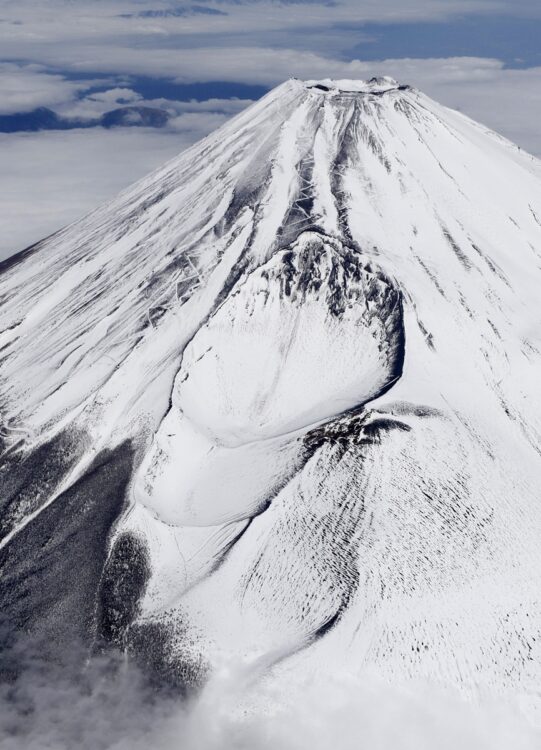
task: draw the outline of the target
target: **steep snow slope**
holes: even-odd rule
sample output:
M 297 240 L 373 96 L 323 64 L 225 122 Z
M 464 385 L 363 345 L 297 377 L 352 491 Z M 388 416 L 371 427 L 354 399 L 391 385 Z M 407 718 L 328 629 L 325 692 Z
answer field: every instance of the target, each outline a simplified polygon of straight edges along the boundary
M 328 668 L 359 673 L 371 666 L 394 680 L 423 677 L 459 686 L 468 692 L 484 686 L 536 699 L 540 683 L 541 398 L 540 394 L 541 170 L 539 162 L 487 129 L 386 78 L 365 82 L 287 82 L 211 136 L 97 211 L 3 265 L 0 277 L 3 481 L 1 556 L 4 612 L 15 627 L 33 627 L 57 642 L 72 636 L 121 646 L 182 687 L 200 680 L 224 654 L 266 657 L 284 686 L 289 672 Z

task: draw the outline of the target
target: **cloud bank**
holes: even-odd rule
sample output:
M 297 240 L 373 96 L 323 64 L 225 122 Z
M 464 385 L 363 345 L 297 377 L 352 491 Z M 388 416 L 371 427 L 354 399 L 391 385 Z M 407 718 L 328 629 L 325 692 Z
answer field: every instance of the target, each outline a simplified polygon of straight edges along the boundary
M 211 115 L 209 120 L 190 118 L 187 123 L 180 118 L 176 130 L 164 132 L 145 128 L 108 130 L 100 129 L 32 133 L 0 134 L 0 193 L 2 197 L 0 209 L 0 259 L 28 246 L 84 215 L 137 179 L 165 162 L 217 126 L 216 116 Z
M 323 674 L 306 684 L 289 675 L 287 696 L 274 686 L 272 672 L 266 672 L 260 662 L 224 662 L 198 695 L 187 699 L 153 690 L 136 668 L 119 653 L 92 659 L 82 674 L 74 671 L 68 660 L 54 666 L 42 660 L 40 653 L 25 644 L 24 667 L 17 677 L 0 686 L 0 747 L 4 750 L 148 750 L 315 750 L 435 750 L 536 750 L 541 740 L 540 732 L 525 721 L 517 707 L 509 707 L 493 696 L 472 703 L 432 685 L 416 684 L 392 687 L 371 674 L 353 675 Z

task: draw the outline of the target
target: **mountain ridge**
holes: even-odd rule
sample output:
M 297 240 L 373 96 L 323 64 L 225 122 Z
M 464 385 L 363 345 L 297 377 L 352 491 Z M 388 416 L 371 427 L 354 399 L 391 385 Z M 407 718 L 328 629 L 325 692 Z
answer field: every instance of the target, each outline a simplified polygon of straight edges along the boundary
M 537 541 L 541 526 L 536 504 L 541 455 L 541 405 L 537 385 L 541 343 L 534 320 L 541 270 L 540 163 L 480 125 L 385 77 L 367 82 L 289 81 L 110 203 L 15 258 L 0 275 L 1 314 L 0 357 L 4 506 L 0 565 L 14 585 L 3 601 L 16 627 L 30 618 L 38 629 L 50 616 L 35 594 L 18 594 L 30 568 L 38 581 L 57 542 L 50 520 L 57 504 L 93 508 L 110 518 L 98 544 L 106 560 L 104 579 L 121 585 L 131 566 L 116 564 L 133 550 L 133 569 L 140 573 L 135 600 L 119 602 L 93 582 L 87 593 L 101 614 L 86 633 L 90 643 L 103 636 L 144 662 L 158 633 L 163 652 L 156 667 L 182 686 L 201 681 L 225 653 L 243 657 L 279 653 L 272 678 L 285 687 L 292 671 L 375 669 L 391 681 L 424 678 L 458 686 L 466 692 L 482 689 L 532 696 L 538 679 Z M 57 629 L 71 620 L 65 591 L 49 582 L 51 600 L 63 615 L 53 619 Z M 75 580 L 85 580 L 81 539 L 94 539 L 90 525 L 70 551 Z M 33 541 L 24 564 L 18 541 L 42 526 L 50 543 L 43 548 Z M 93 488 L 96 470 L 109 476 L 101 499 Z

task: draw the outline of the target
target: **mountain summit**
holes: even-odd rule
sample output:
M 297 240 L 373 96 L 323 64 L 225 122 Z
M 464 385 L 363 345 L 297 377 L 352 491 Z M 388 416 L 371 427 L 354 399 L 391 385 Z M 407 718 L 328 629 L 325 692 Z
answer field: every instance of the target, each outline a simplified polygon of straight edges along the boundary
M 541 163 L 501 137 L 390 78 L 367 81 L 288 81 L 174 160 L 83 219 L 2 264 L 0 347 L 2 443 L 2 504 L 1 529 L 2 611 L 10 627 L 37 633 L 51 649 L 78 638 L 90 649 L 115 645 L 181 688 L 200 683 L 223 656 L 264 656 L 283 685 L 293 670 L 309 674 L 321 668 L 358 673 L 370 667 L 391 680 L 426 678 L 472 690 L 480 686 L 528 696 L 540 682 L 541 430 L 539 290 L 541 286 Z

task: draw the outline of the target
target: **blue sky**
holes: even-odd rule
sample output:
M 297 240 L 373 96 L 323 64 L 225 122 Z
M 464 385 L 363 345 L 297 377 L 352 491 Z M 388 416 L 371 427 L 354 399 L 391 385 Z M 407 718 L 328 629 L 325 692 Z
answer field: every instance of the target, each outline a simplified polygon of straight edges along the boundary
M 530 152 L 541 156 L 541 3 L 537 0 L 231 0 L 190 2 L 153 0 L 0 0 L 0 189 L 4 198 L 0 205 L 0 256 L 14 251 L 70 221 L 216 127 L 290 75 L 305 78 L 334 77 L 363 78 L 384 73 L 418 87 L 441 102 L 461 110 L 514 140 Z M 166 115 L 152 117 L 157 109 Z
M 360 26 L 360 32 L 372 40 L 367 43 L 362 41 L 344 52 L 348 56 L 359 56 L 367 60 L 410 57 L 417 58 L 441 58 L 463 56 L 497 58 L 510 68 L 526 68 L 541 65 L 541 18 L 517 17 L 500 13 L 492 15 L 474 13 L 444 20 L 407 23 L 371 23 Z

